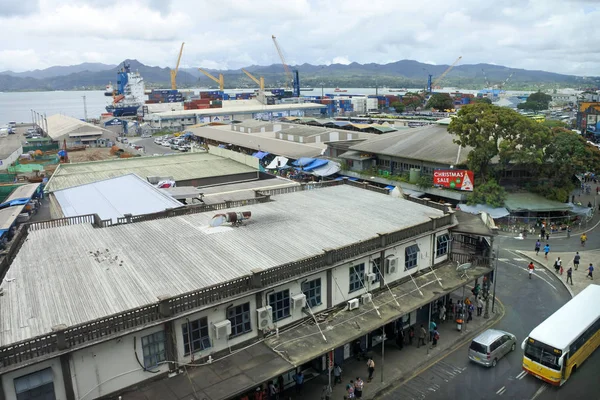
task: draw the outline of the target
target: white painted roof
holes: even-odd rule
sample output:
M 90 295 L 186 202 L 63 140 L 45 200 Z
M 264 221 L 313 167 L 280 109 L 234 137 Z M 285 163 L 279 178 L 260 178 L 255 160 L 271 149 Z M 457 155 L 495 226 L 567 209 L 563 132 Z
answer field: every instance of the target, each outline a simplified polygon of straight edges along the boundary
M 315 103 L 297 103 L 270 105 L 264 105 L 257 102 L 255 104 L 232 107 L 202 109 L 198 110 L 191 110 L 169 111 L 151 114 L 151 117 L 157 116 L 162 118 L 169 117 L 174 117 L 196 115 L 221 115 L 247 113 L 265 113 L 275 111 L 303 110 L 312 109 L 318 109 L 326 107 L 326 105 Z
M 108 131 L 102 128 L 75 118 L 60 114 L 56 114 L 47 117 L 47 125 L 48 127 L 47 132 L 48 136 L 54 140 L 56 140 L 65 135 L 70 134 L 76 130 L 80 133 L 72 136 L 97 135 Z
M 65 217 L 90 214 L 97 214 L 103 219 L 112 219 L 115 223 L 118 217 L 122 217 L 126 214 L 139 215 L 163 211 L 169 208 L 176 208 L 184 206 L 172 197 L 156 188 L 148 182 L 134 174 L 129 174 L 53 192 Z
M 597 321 L 600 317 L 600 289 L 599 285 L 591 284 L 539 325 L 531 331 L 529 337 L 560 350 L 564 350 L 586 329 Z
M 229 209 L 233 211 L 251 211 L 252 217 L 244 226 L 208 228 L 211 218 L 223 210 L 99 228 L 86 223 L 31 231 L 12 263 L 2 284 L 4 295 L 0 297 L 0 346 L 27 339 L 50 331 L 52 326 L 60 324 L 75 325 L 155 302 L 160 295 L 174 296 L 248 275 L 256 268 L 268 269 L 323 253 L 324 249 L 342 247 L 376 237 L 378 233 L 387 233 L 429 221 L 431 217 L 443 217 L 442 211 L 405 200 L 346 185 L 272 196 L 274 201 Z

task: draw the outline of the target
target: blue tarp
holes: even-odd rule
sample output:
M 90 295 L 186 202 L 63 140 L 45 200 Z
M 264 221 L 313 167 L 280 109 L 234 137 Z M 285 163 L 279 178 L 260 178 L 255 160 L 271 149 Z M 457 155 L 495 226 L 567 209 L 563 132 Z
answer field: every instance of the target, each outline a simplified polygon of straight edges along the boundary
M 353 177 L 349 177 L 348 180 L 353 181 L 357 181 L 360 179 Z
M 328 160 L 321 159 L 317 159 L 305 167 L 303 167 L 304 171 L 310 171 L 325 165 L 328 163 Z
M 387 189 L 391 191 L 391 190 L 395 189 L 395 186 L 391 185 L 387 185 L 386 187 L 385 185 L 385 189 Z
M 306 166 L 307 166 L 316 160 L 314 158 L 310 158 L 302 157 L 292 163 L 292 165 L 299 167 Z
M 1 237 L 6 233 L 9 231 L 5 229 L 0 229 L 0 237 Z
M 344 177 L 338 177 L 333 180 L 338 181 L 345 179 L 344 178 Z
M 260 151 L 253 154 L 252 155 L 252 156 L 257 158 L 261 160 L 270 153 L 266 152 L 264 152 Z
M 5 207 L 10 207 L 20 205 L 25 205 L 30 202 L 30 198 L 21 198 L 19 199 L 14 199 L 8 202 L 2 203 L 0 205 L 0 209 L 7 208 Z
M 221 148 L 225 148 L 227 147 L 223 144 L 219 144 L 218 147 Z

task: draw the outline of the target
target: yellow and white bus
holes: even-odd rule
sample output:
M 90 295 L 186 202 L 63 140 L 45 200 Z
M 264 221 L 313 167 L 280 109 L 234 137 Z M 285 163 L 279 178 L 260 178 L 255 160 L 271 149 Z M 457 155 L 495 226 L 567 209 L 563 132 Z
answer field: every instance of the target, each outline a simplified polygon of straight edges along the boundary
M 523 368 L 527 373 L 531 374 L 544 381 L 556 386 L 562 385 L 600 345 L 600 286 L 591 284 L 535 328 L 523 342 L 521 347 L 524 351 Z

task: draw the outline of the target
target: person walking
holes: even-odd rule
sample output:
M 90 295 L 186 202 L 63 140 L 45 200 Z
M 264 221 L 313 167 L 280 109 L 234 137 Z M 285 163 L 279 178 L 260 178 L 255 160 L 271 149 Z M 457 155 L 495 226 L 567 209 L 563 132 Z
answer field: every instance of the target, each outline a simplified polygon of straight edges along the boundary
M 568 284 L 570 280 L 570 284 L 573 285 L 572 276 L 573 267 L 569 267 L 568 271 L 567 269 L 567 274 L 566 283 Z
M 401 350 L 402 350 L 404 346 L 405 337 L 404 333 L 402 329 L 399 329 L 397 334 L 396 337 L 396 343 L 400 351 Z
M 429 341 L 431 341 L 433 337 L 433 333 L 436 328 L 437 328 L 437 324 L 433 321 L 430 321 L 429 328 Z
M 587 236 L 584 232 L 580 237 L 581 245 L 583 248 L 585 245 L 586 240 L 587 242 Z
M 409 345 L 412 346 L 414 337 L 415 335 L 415 331 L 413 326 L 410 326 L 408 332 L 408 337 Z
M 481 316 L 482 314 L 484 304 L 482 299 L 480 295 L 477 299 L 477 316 Z
M 296 387 L 296 391 L 298 394 L 302 394 L 303 390 L 304 378 L 302 371 L 299 371 L 295 376 Z
M 544 250 L 545 258 L 547 261 L 548 257 L 548 254 L 550 250 L 550 247 L 548 243 L 546 243 L 546 245 L 545 245 L 543 250 Z
M 347 394 L 347 398 L 350 399 L 355 398 L 355 389 L 353 384 L 351 380 L 351 383 L 346 386 Z
M 535 244 L 535 248 L 534 249 L 536 253 L 536 255 L 539 255 L 539 251 L 540 251 L 541 244 L 540 240 L 537 240 Z
M 528 266 L 529 278 L 530 280 L 531 278 L 534 270 L 534 266 L 533 262 L 530 262 Z
M 432 343 L 432 348 L 436 346 L 440 336 L 439 337 L 439 333 L 436 328 L 436 330 L 434 330 L 433 338 Z
M 441 304 L 439 308 L 439 318 L 438 318 L 440 323 L 444 322 L 446 318 L 446 306 L 445 308 L 444 304 Z
M 334 373 L 334 385 L 338 383 L 342 383 L 342 379 L 341 374 L 342 376 L 342 370 L 340 366 L 336 363 L 335 362 L 333 371 Z
M 574 270 L 577 270 L 580 262 L 580 257 L 579 252 L 576 252 L 576 254 L 573 261 L 574 265 Z
M 554 267 L 557 274 L 559 273 L 559 271 L 562 267 L 562 262 L 560 258 L 561 257 L 557 257 L 556 261 L 555 259 Z
M 362 394 L 364 385 L 364 381 L 358 377 L 357 377 L 355 382 L 354 385 L 354 393 L 356 398 L 362 398 Z
M 368 381 L 366 382 L 371 382 L 375 368 L 375 364 L 373 359 L 370 356 L 367 362 L 368 372 Z
M 417 347 L 418 349 L 421 345 L 425 345 L 426 330 L 425 329 L 422 323 L 420 326 Z
M 587 277 L 589 277 L 592 281 L 593 279 L 593 274 L 594 268 L 592 263 L 590 263 L 588 269 L 588 273 Z

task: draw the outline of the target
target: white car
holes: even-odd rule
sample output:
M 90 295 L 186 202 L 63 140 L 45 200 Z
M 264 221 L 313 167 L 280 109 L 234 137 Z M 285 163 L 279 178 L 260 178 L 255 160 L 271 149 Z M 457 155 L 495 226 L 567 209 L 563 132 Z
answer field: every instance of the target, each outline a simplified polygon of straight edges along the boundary
M 160 143 L 162 144 L 161 145 L 165 147 L 170 147 L 171 145 L 168 141 L 164 141 Z

